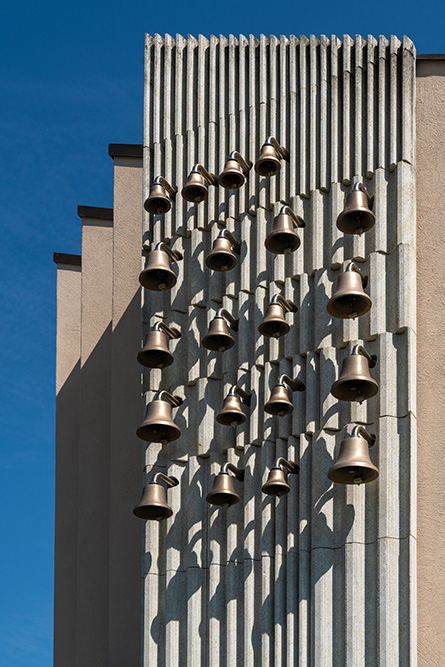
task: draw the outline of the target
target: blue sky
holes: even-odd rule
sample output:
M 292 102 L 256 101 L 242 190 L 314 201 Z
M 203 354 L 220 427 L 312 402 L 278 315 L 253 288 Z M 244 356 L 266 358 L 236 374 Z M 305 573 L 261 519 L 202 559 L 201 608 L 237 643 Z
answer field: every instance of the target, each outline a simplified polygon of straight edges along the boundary
M 410 35 L 420 53 L 445 53 L 444 32 L 445 6 L 443 2 L 415 3 L 410 0 L 372 3 L 318 2 L 213 2 L 180 3 L 96 1 L 8 1 L 2 8 L 0 77 L 1 97 L 0 200 L 1 204 L 0 281 L 1 316 L 0 341 L 0 416 L 3 436 L 0 441 L 0 487 L 3 520 L 0 556 L 0 664 L 9 667 L 38 667 L 52 664 L 53 528 L 54 496 L 55 266 L 52 261 L 52 252 L 80 253 L 80 221 L 76 214 L 77 204 L 112 207 L 112 160 L 107 156 L 108 143 L 142 143 L 142 112 L 144 33 L 219 34 L 361 34 Z

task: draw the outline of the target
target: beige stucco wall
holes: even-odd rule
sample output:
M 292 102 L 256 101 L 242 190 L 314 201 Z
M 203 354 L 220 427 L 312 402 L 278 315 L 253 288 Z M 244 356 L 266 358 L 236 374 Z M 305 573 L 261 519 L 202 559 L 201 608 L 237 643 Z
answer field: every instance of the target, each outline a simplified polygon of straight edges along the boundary
M 444 227 L 445 193 L 444 185 L 445 169 L 445 61 L 417 61 L 417 297 L 418 333 L 417 399 L 418 403 L 418 653 L 420 667 L 445 665 L 445 524 L 445 486 L 443 476 L 445 468 L 445 448 L 443 438 L 445 430 L 445 356 L 443 351 L 445 324 L 445 258 Z
M 134 432 L 142 413 L 140 394 L 140 370 L 136 358 L 140 345 L 140 298 L 138 277 L 141 263 L 142 158 L 121 156 L 114 158 L 114 209 L 89 209 L 80 213 L 82 220 L 82 268 L 58 263 L 57 308 L 57 428 L 55 584 L 55 667 L 138 667 L 141 657 L 141 578 L 142 524 L 132 516 L 132 508 L 139 499 L 143 476 L 143 463 L 140 442 Z
M 55 540 L 55 587 L 54 610 L 54 664 L 69 667 L 76 664 L 77 549 L 78 483 L 78 451 L 80 412 L 80 349 L 81 267 L 67 264 L 57 264 L 57 327 L 56 350 L 56 441 L 58 445 L 56 449 Z

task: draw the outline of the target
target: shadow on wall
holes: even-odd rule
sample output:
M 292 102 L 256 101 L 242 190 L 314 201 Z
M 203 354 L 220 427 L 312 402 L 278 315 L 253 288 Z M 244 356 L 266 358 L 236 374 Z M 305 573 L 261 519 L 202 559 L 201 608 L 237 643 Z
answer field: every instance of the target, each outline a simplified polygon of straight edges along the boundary
M 136 358 L 140 345 L 140 294 L 138 290 L 114 329 L 110 323 L 88 357 L 74 369 L 57 394 L 56 455 L 55 618 L 55 664 L 74 664 L 70 660 L 87 660 L 95 664 L 119 667 L 125 664 L 139 664 L 141 657 L 141 562 L 142 526 L 131 514 L 141 486 L 143 466 L 140 440 L 135 436 L 135 426 L 141 418 L 140 371 Z M 83 335 L 90 336 L 96 324 L 85 317 L 82 321 Z
M 264 645 L 269 645 L 270 656 L 280 654 L 285 665 L 288 636 L 298 638 L 301 633 L 299 626 L 307 628 L 306 642 L 313 655 L 314 631 L 321 617 L 323 590 L 339 594 L 332 620 L 333 655 L 339 660 L 344 653 L 344 607 L 344 574 L 345 544 L 354 522 L 355 512 L 353 505 L 347 504 L 345 487 L 333 488 L 325 473 L 334 461 L 323 438 L 319 437 L 303 452 L 300 462 L 304 474 L 298 485 L 298 476 L 289 480 L 292 491 L 285 497 L 277 499 L 261 494 L 261 477 L 269 462 L 271 451 L 277 454 L 277 445 L 269 442 L 244 454 L 245 478 L 243 483 L 234 482 L 241 501 L 228 510 L 209 506 L 204 499 L 213 482 L 208 459 L 201 459 L 198 470 L 189 476 L 186 464 L 181 483 L 181 501 L 172 523 L 159 525 L 160 552 L 157 567 L 162 576 L 157 578 L 159 601 L 157 612 L 149 627 L 150 636 L 158 646 L 158 666 L 165 664 L 167 645 L 177 641 L 180 654 L 179 665 L 187 665 L 187 649 L 195 632 L 200 637 L 201 665 L 210 665 L 212 646 L 217 646 L 220 665 L 232 664 L 234 650 L 241 665 L 246 651 L 253 651 L 255 667 L 264 665 Z M 299 616 L 306 613 L 306 622 L 301 624 Z M 248 464 L 251 456 L 256 464 L 251 468 Z M 298 655 L 298 645 L 295 639 L 294 655 Z M 147 564 L 151 565 L 151 556 L 147 552 Z M 166 556 L 168 548 L 174 551 Z

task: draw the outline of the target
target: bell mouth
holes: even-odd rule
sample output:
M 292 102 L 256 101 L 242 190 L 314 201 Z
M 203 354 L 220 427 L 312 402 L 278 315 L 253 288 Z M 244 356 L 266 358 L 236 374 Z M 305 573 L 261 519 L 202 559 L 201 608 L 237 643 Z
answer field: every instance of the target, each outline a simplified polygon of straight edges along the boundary
M 366 465 L 354 464 L 356 465 L 336 468 L 333 466 L 328 472 L 328 478 L 332 481 L 343 484 L 356 485 L 373 481 L 378 478 L 379 474 L 378 470 L 365 466 Z
M 180 428 L 160 422 L 156 424 L 150 424 L 142 425 L 137 429 L 136 433 L 138 437 L 147 442 L 153 442 L 166 444 L 179 438 L 181 433 Z
M 206 259 L 206 265 L 211 269 L 217 271 L 226 271 L 230 270 L 235 267 L 237 262 L 235 258 L 229 253 L 222 252 L 218 252 L 213 255 L 209 255 Z
M 372 381 L 357 378 L 359 379 L 340 380 L 335 382 L 332 387 L 331 392 L 334 397 L 344 401 L 356 401 L 361 402 L 372 397 L 378 393 L 378 385 Z
M 255 170 L 259 175 L 269 177 L 275 175 L 280 171 L 281 167 L 279 160 L 266 159 L 260 161 L 255 164 Z
M 188 186 L 182 190 L 182 194 L 183 198 L 190 202 L 198 203 L 206 199 L 208 192 L 206 186 L 200 186 L 194 185 L 196 186 Z
M 158 368 L 162 369 L 172 364 L 174 359 L 172 354 L 168 352 L 159 350 L 140 350 L 137 356 L 138 362 L 143 366 L 149 368 Z
M 268 250 L 276 254 L 289 254 L 297 249 L 300 245 L 300 239 L 296 233 L 285 232 L 287 233 L 279 232 L 275 233 L 271 232 L 266 238 L 265 245 Z
M 338 216 L 337 225 L 338 229 L 344 233 L 349 234 L 361 234 L 367 231 L 373 227 L 375 223 L 375 218 L 371 211 L 367 210 L 358 210 L 354 212 L 345 211 Z
M 332 298 L 328 303 L 327 306 L 328 313 L 332 316 L 342 319 L 348 319 L 357 317 L 362 315 L 369 311 L 371 307 L 371 299 L 359 293 L 357 294 L 350 293 L 345 295 Z
M 219 184 L 223 187 L 227 189 L 237 189 L 241 187 L 244 183 L 246 179 L 240 174 L 235 172 L 231 173 L 232 172 L 227 172 L 223 174 L 218 178 Z
M 285 416 L 293 411 L 293 406 L 285 403 L 276 402 L 272 403 L 266 403 L 264 407 L 264 411 L 271 415 L 278 416 Z
M 132 513 L 137 517 L 146 520 L 152 520 L 161 521 L 172 516 L 173 515 L 173 511 L 170 507 L 154 503 L 149 506 L 135 507 Z
M 214 351 L 225 351 L 229 349 L 234 346 L 234 341 L 231 337 L 217 334 L 205 336 L 202 342 L 203 346 L 207 349 Z
M 276 496 L 277 497 L 281 497 L 289 492 L 290 489 L 288 485 L 276 484 L 269 484 L 265 483 L 262 488 L 262 492 L 268 495 Z
M 231 413 L 225 412 L 227 413 L 218 414 L 216 418 L 217 422 L 223 425 L 232 426 L 237 426 L 243 424 L 246 420 L 246 416 L 243 414 L 235 413 Z
M 288 333 L 291 327 L 285 322 L 272 322 L 270 321 L 259 325 L 259 332 L 266 337 L 279 338 Z
M 164 214 L 169 211 L 171 207 L 171 203 L 167 198 L 157 197 L 147 198 L 144 204 L 144 207 L 147 212 L 154 214 Z
M 153 291 L 161 291 L 168 290 L 176 284 L 176 276 L 171 272 L 166 271 L 162 269 L 152 269 L 148 268 L 143 270 L 139 276 L 139 280 L 142 286 Z
M 221 492 L 214 493 L 210 492 L 206 497 L 206 500 L 209 504 L 226 507 L 227 508 L 239 502 L 239 497 L 235 495 L 228 493 Z

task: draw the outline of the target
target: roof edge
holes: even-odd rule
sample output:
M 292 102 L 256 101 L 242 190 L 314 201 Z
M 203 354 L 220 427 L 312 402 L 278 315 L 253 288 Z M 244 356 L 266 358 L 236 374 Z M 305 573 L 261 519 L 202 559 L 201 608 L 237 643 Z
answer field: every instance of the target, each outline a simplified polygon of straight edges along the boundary
M 108 208 L 88 206 L 83 206 L 79 205 L 77 208 L 77 214 L 80 218 L 84 218 L 101 219 L 106 220 L 113 221 L 113 208 Z
M 118 157 L 143 157 L 143 144 L 108 144 L 108 152 L 109 156 L 113 158 Z
M 418 61 L 419 60 L 445 60 L 445 53 L 434 54 L 430 54 L 422 53 L 423 54 L 418 53 L 416 57 Z
M 66 264 L 76 266 L 81 266 L 81 255 L 61 253 L 57 252 L 53 252 L 53 261 L 57 264 Z

